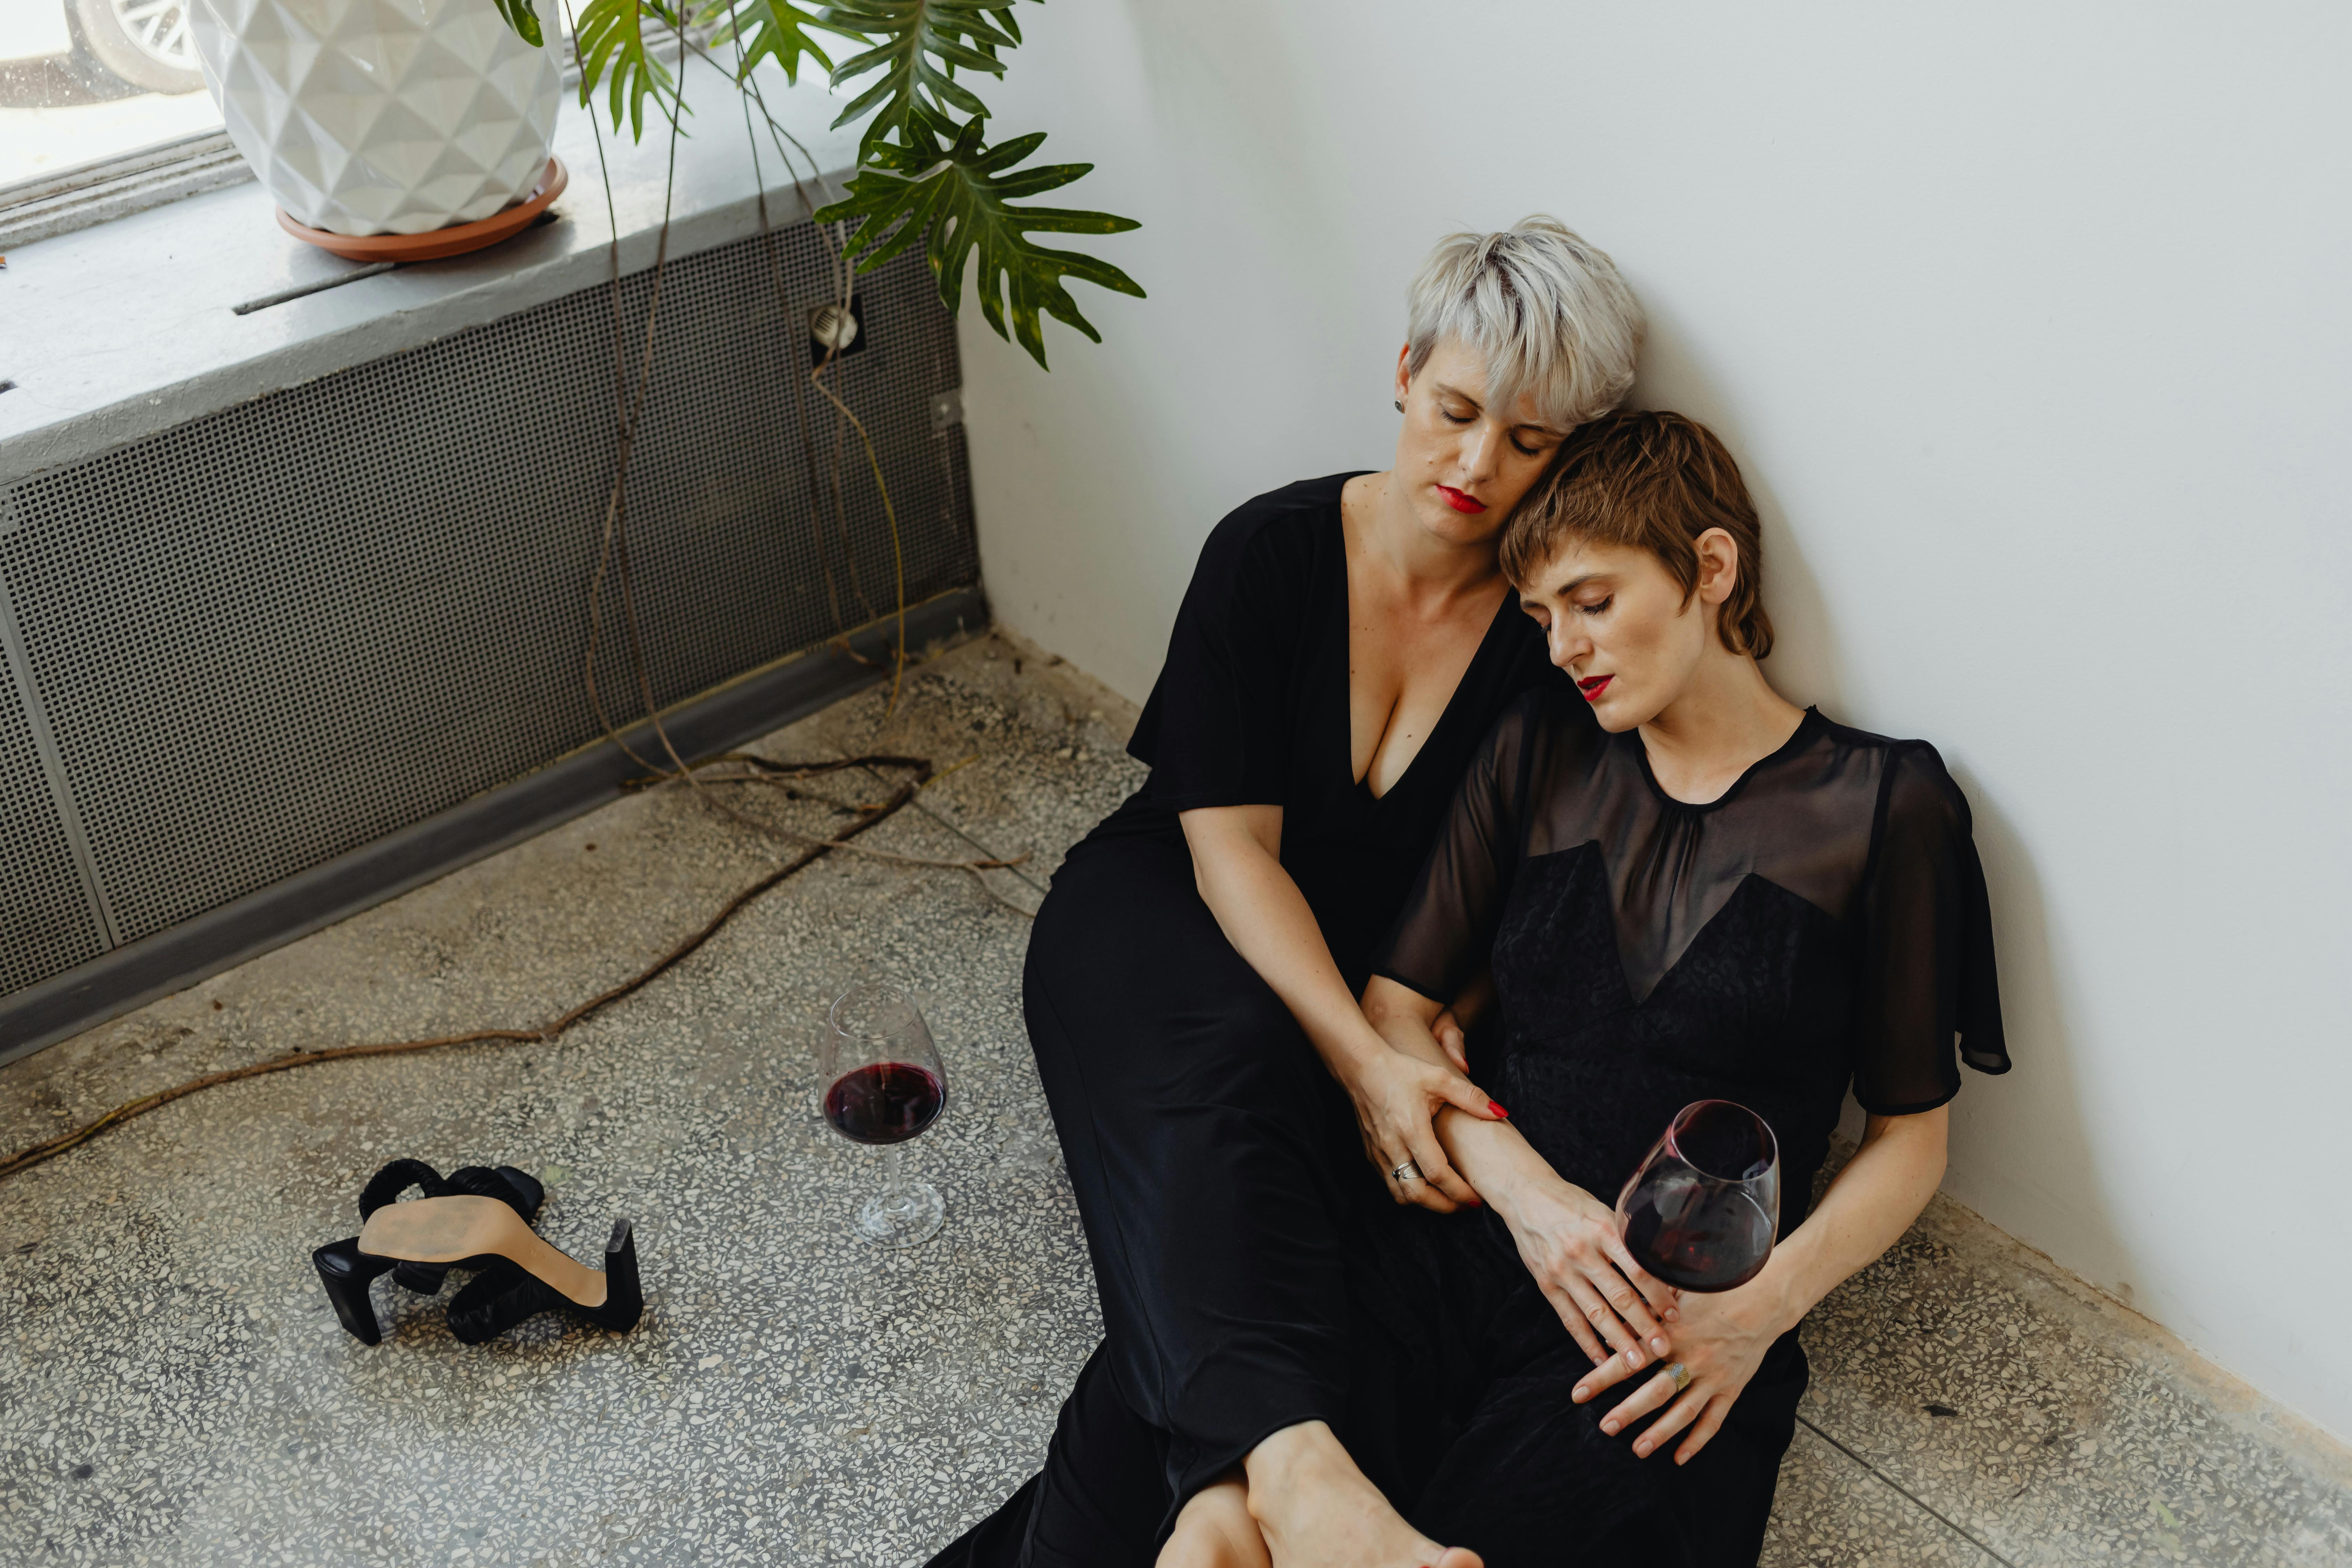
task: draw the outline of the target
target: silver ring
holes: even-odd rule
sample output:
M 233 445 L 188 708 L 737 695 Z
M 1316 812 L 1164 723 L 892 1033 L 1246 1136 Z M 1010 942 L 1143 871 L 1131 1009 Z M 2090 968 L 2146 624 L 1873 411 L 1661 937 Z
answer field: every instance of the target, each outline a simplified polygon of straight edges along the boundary
M 1683 1363 L 1677 1362 L 1663 1370 L 1673 1379 L 1675 1393 L 1679 1394 L 1686 1389 L 1693 1379 Z
M 1423 1179 L 1423 1174 L 1415 1162 L 1409 1159 L 1393 1169 L 1391 1173 L 1392 1177 L 1400 1182 Z

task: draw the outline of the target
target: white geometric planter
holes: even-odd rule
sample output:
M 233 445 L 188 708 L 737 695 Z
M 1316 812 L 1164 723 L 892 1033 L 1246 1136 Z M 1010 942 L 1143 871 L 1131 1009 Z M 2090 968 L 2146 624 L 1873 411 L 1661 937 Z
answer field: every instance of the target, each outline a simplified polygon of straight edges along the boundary
M 219 104 L 232 142 L 286 213 L 310 227 L 349 236 L 414 235 L 488 217 L 532 192 L 547 164 L 562 89 L 554 50 L 523 42 L 488 0 L 196 0 L 191 18 L 207 86 Z

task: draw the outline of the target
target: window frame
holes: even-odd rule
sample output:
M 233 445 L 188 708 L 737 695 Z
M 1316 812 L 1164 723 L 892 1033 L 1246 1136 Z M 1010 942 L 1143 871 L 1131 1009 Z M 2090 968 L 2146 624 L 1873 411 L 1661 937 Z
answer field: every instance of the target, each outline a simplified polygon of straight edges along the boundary
M 188 135 L 0 186 L 0 253 L 189 196 L 250 180 L 255 175 L 223 130 Z

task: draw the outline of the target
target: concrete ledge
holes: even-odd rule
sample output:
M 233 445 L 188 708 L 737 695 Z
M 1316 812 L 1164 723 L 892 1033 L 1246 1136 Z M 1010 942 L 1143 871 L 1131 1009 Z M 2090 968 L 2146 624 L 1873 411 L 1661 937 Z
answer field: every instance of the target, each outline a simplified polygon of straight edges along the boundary
M 602 128 L 614 184 L 609 215 L 600 170 L 596 124 L 568 99 L 555 143 L 572 177 L 553 222 L 476 255 L 343 281 L 364 269 L 292 239 L 277 226 L 272 200 L 258 184 L 245 183 L 11 250 L 0 283 L 0 381 L 16 384 L 0 395 L 0 489 L 49 467 L 79 460 L 203 415 L 520 310 L 605 279 L 616 221 L 624 273 L 652 266 L 662 220 L 670 147 L 667 128 L 649 125 L 642 144 Z M 771 221 L 780 227 L 807 216 L 768 135 L 761 134 L 758 180 L 735 89 L 723 72 L 696 61 L 684 73 L 693 133 L 678 141 L 669 254 L 693 254 L 759 232 L 758 197 L 764 184 Z M 769 108 L 828 174 L 855 165 L 856 133 L 826 129 L 840 105 L 814 76 L 793 88 L 766 65 L 761 85 Z M 237 307 L 291 293 L 286 302 L 239 314 Z M 837 194 L 828 177 L 810 195 L 820 203 Z
M 16 1059 L 372 907 L 616 798 L 624 783 L 644 771 L 609 742 L 602 742 L 516 781 L 317 867 L 0 1000 L 0 1064 Z M 828 647 L 788 658 L 667 710 L 664 724 L 682 754 L 691 759 L 723 751 L 810 714 L 884 679 L 897 628 L 886 619 L 860 628 L 848 637 L 857 658 Z M 909 649 L 952 645 L 988 626 L 985 595 L 976 586 L 940 595 L 908 611 Z M 623 735 L 641 755 L 655 744 L 650 724 L 640 722 Z

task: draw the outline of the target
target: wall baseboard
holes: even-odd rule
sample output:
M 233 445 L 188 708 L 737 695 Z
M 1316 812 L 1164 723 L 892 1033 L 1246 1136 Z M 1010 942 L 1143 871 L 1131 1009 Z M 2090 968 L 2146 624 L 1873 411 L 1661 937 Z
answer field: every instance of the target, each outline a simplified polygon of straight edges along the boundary
M 16 1059 L 387 900 L 617 798 L 623 783 L 644 771 L 608 742 L 598 743 L 389 836 L 0 999 L 0 1065 Z M 887 618 L 860 628 L 847 638 L 858 658 L 826 646 L 776 662 L 665 711 L 664 722 L 682 755 L 698 757 L 730 749 L 884 679 L 897 627 Z M 909 649 L 962 641 L 991 625 L 984 593 L 977 585 L 938 595 L 906 612 Z M 642 752 L 651 727 L 642 722 L 624 733 Z

